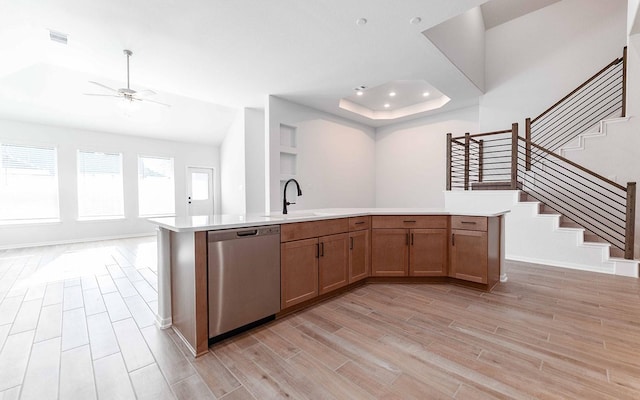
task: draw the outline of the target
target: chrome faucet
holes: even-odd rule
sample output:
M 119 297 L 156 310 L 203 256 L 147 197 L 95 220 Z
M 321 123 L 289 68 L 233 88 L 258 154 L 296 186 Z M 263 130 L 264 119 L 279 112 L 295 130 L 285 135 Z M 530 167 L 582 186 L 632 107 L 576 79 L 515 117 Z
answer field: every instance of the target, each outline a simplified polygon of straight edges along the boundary
M 302 196 L 302 191 L 301 191 L 299 183 L 294 179 L 290 179 L 285 183 L 284 187 L 283 200 L 283 214 L 287 214 L 288 213 L 287 206 L 292 204 L 296 204 L 297 203 L 292 203 L 287 201 L 286 196 L 287 187 L 290 182 L 294 182 L 297 188 L 297 194 L 298 196 Z

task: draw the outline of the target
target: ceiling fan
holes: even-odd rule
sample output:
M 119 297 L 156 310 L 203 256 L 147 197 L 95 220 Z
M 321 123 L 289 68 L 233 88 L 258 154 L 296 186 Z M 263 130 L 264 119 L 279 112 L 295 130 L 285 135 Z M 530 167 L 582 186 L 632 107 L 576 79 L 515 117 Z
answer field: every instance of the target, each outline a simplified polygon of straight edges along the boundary
M 127 84 L 126 88 L 115 89 L 101 83 L 93 81 L 88 82 L 108 90 L 111 92 L 110 94 L 84 93 L 84 95 L 106 97 L 117 97 L 129 102 L 142 101 L 149 102 L 169 107 L 171 105 L 150 99 L 144 96 L 151 96 L 157 94 L 153 91 L 148 89 L 139 91 L 134 90 L 130 88 L 130 83 L 129 60 L 132 55 L 132 51 L 126 49 L 123 51 L 126 56 L 127 62 Z

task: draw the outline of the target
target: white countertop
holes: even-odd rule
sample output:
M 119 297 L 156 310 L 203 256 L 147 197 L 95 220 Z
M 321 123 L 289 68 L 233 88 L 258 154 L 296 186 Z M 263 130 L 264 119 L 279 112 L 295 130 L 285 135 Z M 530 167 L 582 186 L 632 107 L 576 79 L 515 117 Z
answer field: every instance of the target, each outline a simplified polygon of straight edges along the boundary
M 332 208 L 324 209 L 293 211 L 285 215 L 276 212 L 269 214 L 251 214 L 237 215 L 223 214 L 183 217 L 163 217 L 147 219 L 151 223 L 175 232 L 190 232 L 239 228 L 258 226 L 290 223 L 368 215 L 449 215 L 482 216 L 491 217 L 505 214 L 509 210 L 482 213 L 476 212 L 448 210 L 441 208 Z

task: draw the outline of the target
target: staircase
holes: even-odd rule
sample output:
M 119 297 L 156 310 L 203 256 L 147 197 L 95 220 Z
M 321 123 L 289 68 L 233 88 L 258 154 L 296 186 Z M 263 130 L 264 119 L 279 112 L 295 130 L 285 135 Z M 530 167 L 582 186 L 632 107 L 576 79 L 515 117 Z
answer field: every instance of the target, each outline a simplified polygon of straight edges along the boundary
M 449 211 L 486 212 L 511 210 L 505 217 L 505 255 L 506 259 L 588 271 L 635 277 L 639 276 L 639 262 L 610 255 L 611 244 L 602 242 L 589 242 L 585 235 L 586 230 L 578 226 L 562 226 L 560 214 L 549 212 L 541 212 L 544 204 L 527 198 L 525 193 L 519 190 L 511 190 L 461 191 L 454 190 L 445 192 L 445 206 Z
M 630 182 L 625 186 L 614 182 L 615 177 L 605 177 L 563 156 L 584 147 L 584 143 L 591 138 L 601 138 L 606 135 L 608 126 L 625 121 L 626 47 L 622 57 L 615 60 L 584 83 L 537 117 L 526 119 L 524 137 L 518 136 L 518 123 L 508 130 L 455 137 L 448 133 L 447 148 L 447 181 L 446 204 L 450 209 L 465 210 L 469 205 L 477 211 L 479 206 L 491 209 L 499 204 L 502 208 L 511 210 L 506 219 L 506 255 L 510 259 L 638 277 L 638 262 L 634 260 L 635 203 L 635 182 Z

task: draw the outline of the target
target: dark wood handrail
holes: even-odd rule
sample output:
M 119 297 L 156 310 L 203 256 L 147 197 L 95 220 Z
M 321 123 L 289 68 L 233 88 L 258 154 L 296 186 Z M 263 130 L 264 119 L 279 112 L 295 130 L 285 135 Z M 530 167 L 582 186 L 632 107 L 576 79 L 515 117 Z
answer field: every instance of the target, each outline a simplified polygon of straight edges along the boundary
M 625 230 L 625 259 L 634 259 L 635 231 L 635 215 L 636 193 L 636 182 L 628 182 L 626 190 L 627 192 L 626 223 Z
M 594 172 L 582 166 L 547 149 L 532 142 L 531 141 L 530 146 L 544 152 L 548 155 L 550 155 L 582 171 L 619 189 L 626 192 L 626 187 L 621 185 Z M 526 142 L 526 138 L 518 137 L 519 140 Z
M 470 138 L 474 138 L 479 137 L 494 135 L 509 133 L 513 131 L 510 129 L 506 130 L 498 131 L 469 135 Z M 461 136 L 457 137 L 453 137 L 452 139 L 456 140 L 457 139 L 463 139 L 466 137 L 464 136 Z
M 628 60 L 627 55 L 627 46 L 625 46 L 623 50 L 623 60 L 622 83 L 622 111 L 621 116 L 624 117 L 626 116 L 626 97 L 627 75 L 627 64 Z
M 531 120 L 531 123 L 533 123 L 551 111 L 563 102 L 597 78 L 604 72 L 611 67 L 618 64 L 623 61 L 624 61 L 624 57 L 620 57 L 622 58 L 617 58 L 599 71 L 590 78 L 568 94 L 554 104 L 542 113 L 536 117 Z

